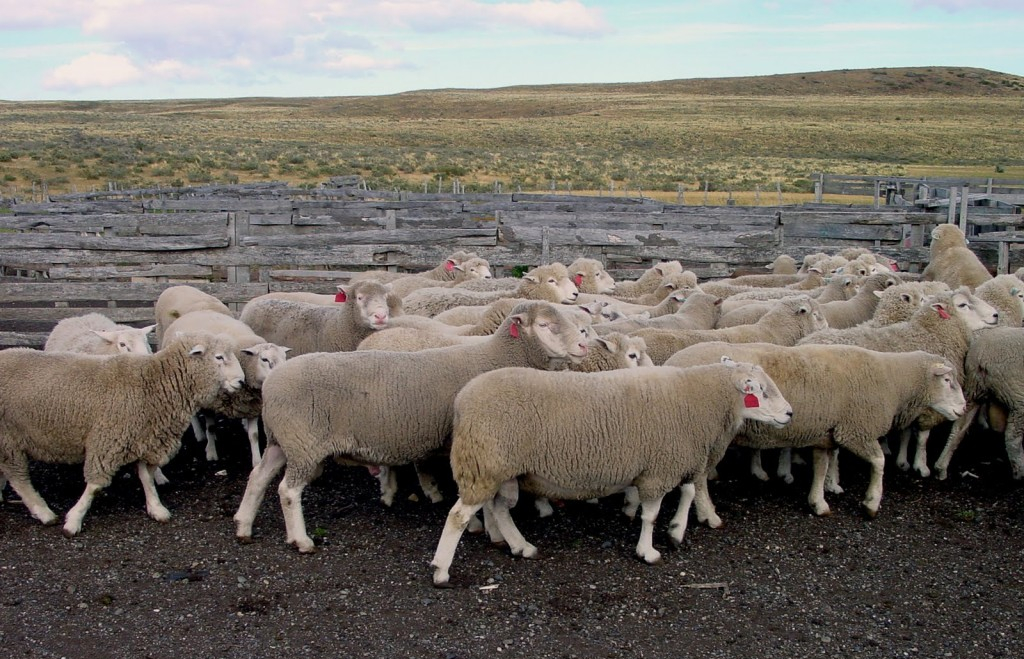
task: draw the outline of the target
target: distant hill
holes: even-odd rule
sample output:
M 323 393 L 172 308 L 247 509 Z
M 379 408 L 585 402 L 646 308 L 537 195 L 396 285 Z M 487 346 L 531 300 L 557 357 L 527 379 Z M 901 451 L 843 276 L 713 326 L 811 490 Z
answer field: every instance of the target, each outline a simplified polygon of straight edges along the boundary
M 699 78 L 635 83 L 546 85 L 543 89 L 628 91 L 642 93 L 659 93 L 709 95 L 868 95 L 961 96 L 1024 95 L 1024 77 L 977 68 L 953 67 L 916 67 L 906 68 L 845 69 L 841 70 L 745 77 Z M 538 87 L 522 86 L 503 89 L 533 89 Z

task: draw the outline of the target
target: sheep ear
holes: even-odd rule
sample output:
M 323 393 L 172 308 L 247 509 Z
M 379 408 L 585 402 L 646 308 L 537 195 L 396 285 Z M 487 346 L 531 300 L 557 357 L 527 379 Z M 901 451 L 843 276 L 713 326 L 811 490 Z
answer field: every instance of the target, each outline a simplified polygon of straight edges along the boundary
M 731 368 L 735 368 L 738 364 L 732 359 L 728 356 L 724 355 L 720 359 L 720 363 L 721 363 Z
M 243 348 L 242 347 L 241 352 L 249 355 L 254 356 L 258 353 L 257 352 L 254 348 L 250 347 L 247 348 Z
M 937 376 L 943 376 L 954 371 L 951 367 L 945 364 L 941 363 L 937 363 L 932 365 L 931 371 L 932 375 Z
M 116 339 L 116 333 L 106 330 L 91 330 L 93 333 L 104 341 L 108 343 L 114 343 Z
M 293 350 L 289 347 L 287 347 L 281 346 L 282 350 L 287 354 L 287 353 L 292 351 Z
M 820 266 L 812 266 L 807 269 L 807 273 L 816 273 L 820 275 L 824 275 L 825 274 L 823 270 Z
M 573 277 L 573 283 L 578 287 L 582 285 L 583 280 L 584 276 L 583 273 L 575 273 Z
M 140 328 L 140 330 L 143 334 L 143 335 L 151 333 L 155 328 L 157 326 L 154 324 L 155 325 L 145 326 L 147 327 Z
M 595 342 L 601 346 L 609 352 L 613 354 L 617 352 L 619 347 L 616 343 L 604 337 L 596 337 Z
M 714 306 L 718 306 L 722 304 L 723 302 L 723 300 L 720 296 L 718 299 L 717 297 L 713 304 Z
M 445 270 L 450 272 L 454 269 L 462 269 L 451 259 L 447 259 L 445 263 Z
M 189 354 L 194 356 L 201 355 L 205 354 L 207 348 L 201 344 L 197 344 L 193 346 L 189 352 Z
M 524 274 L 522 278 L 524 280 L 529 281 L 533 283 L 537 283 L 539 282 L 539 278 L 535 275 L 531 274 Z
M 883 294 L 883 292 L 881 291 L 876 290 L 871 292 L 878 298 L 882 298 Z
M 945 304 L 941 302 L 935 302 L 929 305 L 934 310 L 935 310 L 942 319 L 949 319 L 950 315 L 947 309 Z

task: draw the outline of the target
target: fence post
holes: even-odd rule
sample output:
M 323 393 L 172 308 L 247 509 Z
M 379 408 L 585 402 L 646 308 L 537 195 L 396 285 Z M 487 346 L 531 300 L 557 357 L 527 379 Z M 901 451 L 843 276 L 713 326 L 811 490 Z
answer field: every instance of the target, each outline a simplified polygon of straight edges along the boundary
M 821 204 L 823 200 L 823 184 L 824 174 L 822 173 L 818 175 L 818 180 L 815 181 L 814 186 L 814 195 L 815 203 Z
M 549 226 L 543 226 L 541 232 L 542 240 L 541 265 L 547 265 L 550 261 Z
M 965 236 L 969 235 L 968 228 L 968 202 L 969 186 L 965 184 L 961 191 L 961 195 L 959 217 L 959 225 L 961 230 Z
M 235 211 L 228 214 L 229 249 L 240 255 L 244 238 L 250 235 L 250 220 L 248 211 Z M 233 265 L 226 268 L 226 276 L 228 283 L 248 283 L 250 279 L 249 265 Z M 238 311 L 239 303 L 231 303 L 232 310 Z
M 776 184 L 777 196 L 777 205 L 781 206 L 783 203 L 783 197 L 781 187 L 781 182 L 777 180 Z
M 947 223 L 954 224 L 956 219 L 956 209 L 959 190 L 958 186 L 951 186 L 949 189 L 949 205 L 947 211 Z
M 704 186 L 704 190 L 703 205 L 706 206 L 708 205 L 708 198 L 709 184 L 707 180 L 706 179 Z
M 880 193 L 881 183 L 880 179 L 876 178 L 874 182 L 873 203 L 873 209 L 878 210 L 880 207 Z

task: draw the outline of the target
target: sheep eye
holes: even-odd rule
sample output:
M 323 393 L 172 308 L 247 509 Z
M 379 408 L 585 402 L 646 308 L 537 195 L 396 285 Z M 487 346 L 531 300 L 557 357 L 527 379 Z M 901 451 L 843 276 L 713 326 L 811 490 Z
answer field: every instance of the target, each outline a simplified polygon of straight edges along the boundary
M 550 278 L 547 282 L 553 284 L 557 282 L 556 281 L 554 278 Z
M 215 355 L 215 357 L 217 361 L 223 362 L 226 360 L 225 359 L 224 355 L 220 354 Z

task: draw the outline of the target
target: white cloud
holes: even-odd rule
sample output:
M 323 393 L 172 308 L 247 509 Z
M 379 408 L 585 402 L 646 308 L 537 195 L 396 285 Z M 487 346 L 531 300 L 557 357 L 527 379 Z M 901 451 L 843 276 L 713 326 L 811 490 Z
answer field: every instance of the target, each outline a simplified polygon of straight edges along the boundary
M 143 73 L 129 58 L 119 55 L 111 55 L 100 53 L 89 53 L 51 71 L 44 78 L 43 87 L 52 90 L 76 90 L 90 88 L 108 88 L 137 82 L 143 78 Z
M 337 74 L 350 76 L 367 75 L 377 71 L 404 68 L 412 68 L 406 63 L 397 59 L 381 59 L 362 54 L 353 54 L 334 50 L 330 50 L 325 53 L 327 57 L 321 64 L 322 68 Z

